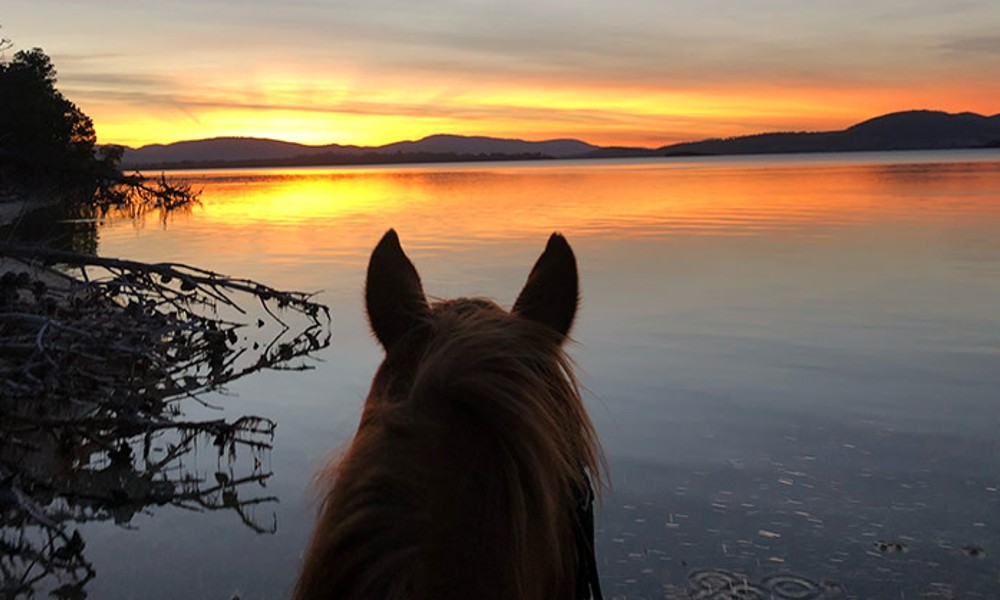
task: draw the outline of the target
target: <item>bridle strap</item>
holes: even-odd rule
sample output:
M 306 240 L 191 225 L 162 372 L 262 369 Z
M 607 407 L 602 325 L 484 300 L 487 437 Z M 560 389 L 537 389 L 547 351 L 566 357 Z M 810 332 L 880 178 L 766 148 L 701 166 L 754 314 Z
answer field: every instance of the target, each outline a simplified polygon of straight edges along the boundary
M 603 600 L 595 552 L 594 537 L 594 494 L 591 481 L 585 469 L 582 473 L 582 486 L 576 490 L 578 504 L 577 509 L 575 538 L 578 557 L 577 600 Z

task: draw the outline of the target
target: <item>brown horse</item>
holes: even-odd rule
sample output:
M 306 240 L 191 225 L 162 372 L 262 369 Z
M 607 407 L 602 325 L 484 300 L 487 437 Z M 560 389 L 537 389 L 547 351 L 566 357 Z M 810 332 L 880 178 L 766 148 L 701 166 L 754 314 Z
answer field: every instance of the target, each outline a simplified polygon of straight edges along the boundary
M 563 346 L 578 305 L 577 265 L 565 238 L 553 233 L 510 313 L 487 299 L 466 298 L 428 303 L 417 272 L 404 253 L 394 230 L 388 231 L 372 253 L 367 273 L 366 302 L 370 325 L 387 354 L 373 380 L 357 432 L 345 456 L 326 470 L 328 489 L 295 593 L 296 599 L 573 600 L 600 596 L 593 550 L 592 492 L 589 476 L 599 474 L 599 448 Z

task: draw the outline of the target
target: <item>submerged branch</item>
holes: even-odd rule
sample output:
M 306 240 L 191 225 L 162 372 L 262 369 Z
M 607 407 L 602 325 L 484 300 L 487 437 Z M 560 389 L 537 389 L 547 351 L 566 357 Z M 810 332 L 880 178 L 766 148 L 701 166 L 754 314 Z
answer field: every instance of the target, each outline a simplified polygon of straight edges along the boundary
M 308 357 L 329 345 L 329 311 L 309 293 L 283 291 L 255 282 L 179 263 L 148 263 L 0 243 L 0 406 L 0 570 L 4 580 L 0 596 L 30 596 L 43 581 L 64 584 L 49 593 L 73 598 L 96 573 L 83 556 L 84 542 L 68 525 L 100 519 L 125 524 L 146 507 L 166 504 L 201 511 L 233 510 L 241 521 L 258 533 L 274 533 L 276 522 L 261 526 L 252 516 L 253 507 L 277 501 L 274 496 L 242 496 L 238 491 L 264 485 L 271 473 L 263 467 L 277 424 L 259 416 L 199 420 L 182 417 L 185 399 L 211 407 L 201 396 L 249 374 L 268 369 L 309 370 Z M 203 446 L 215 447 L 217 461 L 229 464 L 229 474 L 218 468 L 211 486 L 188 466 L 184 458 Z M 235 477 L 231 469 L 241 458 L 250 460 L 249 472 Z

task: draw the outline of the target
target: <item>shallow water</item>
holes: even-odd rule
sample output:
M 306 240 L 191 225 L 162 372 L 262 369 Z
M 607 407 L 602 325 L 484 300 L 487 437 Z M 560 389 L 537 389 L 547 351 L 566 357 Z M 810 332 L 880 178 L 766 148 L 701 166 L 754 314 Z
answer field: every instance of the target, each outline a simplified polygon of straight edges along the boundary
M 86 587 L 93 598 L 280 598 L 288 594 L 313 519 L 309 477 L 351 436 L 380 353 L 367 330 L 360 293 L 368 254 L 386 228 L 395 227 L 432 296 L 485 295 L 509 306 L 552 230 L 566 234 L 579 260 L 583 300 L 572 345 L 587 403 L 607 454 L 611 484 L 599 516 L 598 555 L 607 597 L 738 597 L 995 598 L 1000 594 L 1000 151 L 470 164 L 396 167 L 195 172 L 179 174 L 203 190 L 203 207 L 169 219 L 166 227 L 117 222 L 100 226 L 100 255 L 184 262 L 281 287 L 313 291 L 332 309 L 333 341 L 308 371 L 256 373 L 210 399 L 228 415 L 258 414 L 278 421 L 265 495 L 278 498 L 255 507 L 255 516 L 277 532 L 257 534 L 232 513 L 152 507 L 123 526 L 95 523 L 82 528 L 98 577 Z M 208 475 L 219 467 L 211 451 L 188 459 Z

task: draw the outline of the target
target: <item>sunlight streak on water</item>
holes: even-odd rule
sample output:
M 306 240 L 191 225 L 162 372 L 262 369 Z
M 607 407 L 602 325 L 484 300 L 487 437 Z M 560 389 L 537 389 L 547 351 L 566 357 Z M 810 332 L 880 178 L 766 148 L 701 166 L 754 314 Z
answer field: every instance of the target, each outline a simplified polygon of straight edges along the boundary
M 662 160 L 604 163 L 563 161 L 541 164 L 488 164 L 358 169 L 312 169 L 199 172 L 184 174 L 210 200 L 192 220 L 195 227 L 206 229 L 205 244 L 210 247 L 217 236 L 234 232 L 230 240 L 250 254 L 255 250 L 269 257 L 324 257 L 340 261 L 356 255 L 363 260 L 366 246 L 390 225 L 404 232 L 411 246 L 434 254 L 450 247 L 536 238 L 553 230 L 596 238 L 626 238 L 687 235 L 793 235 L 822 238 L 835 229 L 873 223 L 969 221 L 995 217 L 1000 211 L 996 204 L 962 192 L 997 176 L 997 163 L 971 160 L 955 163 L 855 164 L 815 161 L 793 166 L 783 162 L 721 160 L 714 162 L 703 160 L 690 163 Z M 932 186 L 922 184 L 930 176 Z

